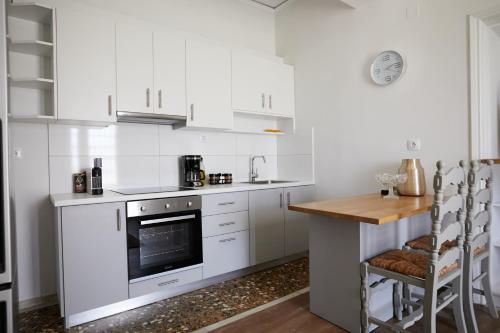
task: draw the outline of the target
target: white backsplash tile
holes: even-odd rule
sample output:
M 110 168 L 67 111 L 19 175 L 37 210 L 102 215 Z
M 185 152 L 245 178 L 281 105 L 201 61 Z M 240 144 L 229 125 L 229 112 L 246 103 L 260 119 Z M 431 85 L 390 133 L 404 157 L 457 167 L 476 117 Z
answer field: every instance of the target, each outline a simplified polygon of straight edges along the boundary
M 204 157 L 204 161 L 205 171 L 207 176 L 211 173 L 231 173 L 234 175 L 236 172 L 236 158 L 234 155 L 230 156 L 216 156 L 208 155 Z
M 131 187 L 138 187 L 157 186 L 159 183 L 159 156 L 105 156 L 102 161 L 103 165 L 103 188 Z M 51 193 L 67 193 L 72 192 L 72 174 L 85 170 L 93 165 L 94 156 L 51 156 L 49 159 L 50 167 Z
M 313 180 L 313 159 L 312 155 L 279 155 L 278 158 L 277 171 L 278 169 L 278 179 L 282 180 L 301 181 L 309 181 Z
M 167 155 L 234 155 L 236 150 L 236 139 L 234 134 L 228 133 L 209 132 L 188 130 L 174 130 L 169 126 L 160 126 L 159 129 L 160 155 Z
M 313 151 L 314 130 L 310 128 L 308 129 L 296 130 L 295 134 L 291 135 L 286 135 L 278 137 L 277 142 L 277 148 L 279 152 L 279 155 L 311 155 Z
M 236 141 L 236 155 L 277 155 L 277 138 L 274 136 L 250 135 L 238 135 Z
M 179 156 L 160 156 L 160 185 L 165 186 L 165 185 L 170 186 L 179 186 L 179 180 L 180 176 L 179 171 Z
M 143 155 L 159 155 L 158 129 L 157 125 L 127 124 L 113 125 L 106 127 L 75 126 L 55 124 L 49 126 L 49 152 L 51 156 L 83 156 L 87 155 L 100 156 Z
M 233 180 L 248 181 L 250 155 L 266 155 L 267 163 L 263 165 L 261 159 L 256 162 L 259 169 L 260 179 L 276 179 L 278 164 L 277 153 L 277 140 L 275 136 L 267 136 L 187 130 L 173 130 L 171 126 L 146 125 L 142 124 L 120 124 L 103 127 L 79 126 L 54 124 L 49 126 L 50 193 L 66 193 L 72 191 L 72 174 L 91 167 L 95 157 L 103 157 L 103 184 L 104 188 L 129 187 L 141 187 L 179 184 L 179 157 L 183 155 L 198 154 L 203 156 L 206 174 L 213 173 L 233 173 Z

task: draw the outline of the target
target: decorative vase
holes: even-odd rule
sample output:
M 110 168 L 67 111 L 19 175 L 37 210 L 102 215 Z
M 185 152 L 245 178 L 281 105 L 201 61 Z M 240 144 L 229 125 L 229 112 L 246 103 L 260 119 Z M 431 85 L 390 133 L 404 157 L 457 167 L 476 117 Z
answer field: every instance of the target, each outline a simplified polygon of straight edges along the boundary
M 420 159 L 403 159 L 400 167 L 398 171 L 400 173 L 407 173 L 407 181 L 404 183 L 398 185 L 397 189 L 399 194 L 405 196 L 421 196 L 425 195 L 426 191 L 425 171 L 421 165 Z

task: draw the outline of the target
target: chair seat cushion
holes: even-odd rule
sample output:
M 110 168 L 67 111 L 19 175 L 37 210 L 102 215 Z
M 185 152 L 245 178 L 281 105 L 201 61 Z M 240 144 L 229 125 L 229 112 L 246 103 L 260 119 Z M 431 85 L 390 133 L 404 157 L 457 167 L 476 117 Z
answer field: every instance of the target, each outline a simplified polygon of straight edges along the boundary
M 431 236 L 429 235 L 425 235 L 414 240 L 407 242 L 407 244 L 406 245 L 416 250 L 422 250 L 427 252 L 431 252 L 432 251 L 431 244 Z M 439 251 L 439 255 L 454 247 L 458 245 L 456 240 L 451 241 L 449 240 L 443 243 Z
M 426 277 L 426 273 L 429 257 L 425 254 L 402 250 L 390 250 L 369 260 L 370 265 L 406 275 L 412 276 L 424 279 Z M 444 268 L 439 272 L 439 276 L 442 276 L 458 268 L 458 263 L 456 263 Z
M 406 245 L 413 249 L 418 250 L 422 250 L 428 252 L 432 251 L 430 243 L 431 240 L 431 236 L 425 235 L 414 240 L 407 242 Z M 457 246 L 457 241 L 455 240 L 452 241 L 448 240 L 442 244 L 440 249 L 439 254 L 441 254 L 452 248 Z M 474 249 L 474 256 L 477 256 L 486 251 L 486 246 L 482 246 Z

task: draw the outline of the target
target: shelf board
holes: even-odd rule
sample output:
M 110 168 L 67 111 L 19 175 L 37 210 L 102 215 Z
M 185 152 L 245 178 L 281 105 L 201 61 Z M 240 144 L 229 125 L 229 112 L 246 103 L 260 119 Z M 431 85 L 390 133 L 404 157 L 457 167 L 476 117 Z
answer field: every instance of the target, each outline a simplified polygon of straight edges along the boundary
M 500 202 L 494 202 L 493 205 L 493 207 L 500 207 Z
M 28 54 L 42 56 L 47 56 L 52 55 L 53 49 L 53 43 L 36 40 L 13 40 L 10 38 L 8 38 L 9 42 L 9 51 Z
M 494 247 L 499 247 L 500 249 L 500 239 L 498 240 L 492 241 L 492 243 Z
M 229 130 L 225 132 L 229 133 L 242 134 L 262 135 L 279 136 L 287 134 L 284 132 L 272 132 L 256 131 L 244 130 L 240 130 L 234 129 L 236 130 Z
M 17 77 L 13 77 L 9 75 L 10 85 L 12 87 L 26 88 L 33 89 L 42 89 L 47 90 L 52 89 L 54 84 L 54 80 L 50 79 L 40 78 L 31 78 Z
M 9 113 L 8 115 L 10 120 L 14 122 L 18 122 L 37 123 L 42 123 L 53 122 L 57 119 L 56 118 L 55 116 L 42 115 L 22 115 L 20 116 Z
M 233 109 L 233 112 L 236 113 L 245 115 L 249 115 L 257 117 L 270 118 L 276 118 L 293 119 L 294 117 L 295 116 L 285 115 L 275 114 L 271 113 L 259 112 L 248 111 Z
M 50 23 L 52 20 L 52 8 L 44 5 L 32 2 L 30 3 L 9 3 L 7 13 L 8 16 L 36 22 L 45 23 Z

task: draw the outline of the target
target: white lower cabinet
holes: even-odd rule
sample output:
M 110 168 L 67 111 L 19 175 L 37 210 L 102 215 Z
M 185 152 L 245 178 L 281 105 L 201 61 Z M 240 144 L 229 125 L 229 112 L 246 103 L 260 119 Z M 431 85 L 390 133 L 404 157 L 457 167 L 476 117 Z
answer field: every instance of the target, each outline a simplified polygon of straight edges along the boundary
M 132 283 L 129 286 L 130 298 L 133 298 L 157 292 L 165 291 L 175 287 L 198 281 L 202 279 L 202 271 L 201 267 L 200 267 L 171 274 L 138 282 Z
M 208 278 L 240 269 L 245 268 L 249 266 L 249 232 L 247 230 L 238 232 L 209 237 L 203 239 L 203 251 L 204 257 L 203 278 Z
M 286 256 L 306 251 L 308 250 L 308 222 L 310 218 L 307 214 L 297 213 L 288 210 L 287 206 L 291 204 L 296 204 L 314 200 L 314 186 L 301 186 L 295 187 L 254 191 L 249 192 L 250 243 L 250 264 L 254 265 L 274 260 Z
M 284 254 L 284 198 L 283 187 L 277 189 L 261 190 L 249 192 L 250 239 L 250 264 L 254 265 L 281 258 Z
M 75 314 L 108 305 L 128 299 L 127 242 L 125 216 L 126 216 L 125 203 L 108 203 L 100 204 L 63 207 L 61 214 L 63 261 L 63 266 L 65 317 Z
M 308 250 L 308 239 L 310 219 L 313 217 L 309 214 L 307 214 L 296 212 L 286 209 L 285 212 L 285 255 L 290 255 L 306 251 Z M 302 186 L 298 187 L 285 188 L 285 193 L 287 205 L 291 205 L 314 201 L 314 186 Z

